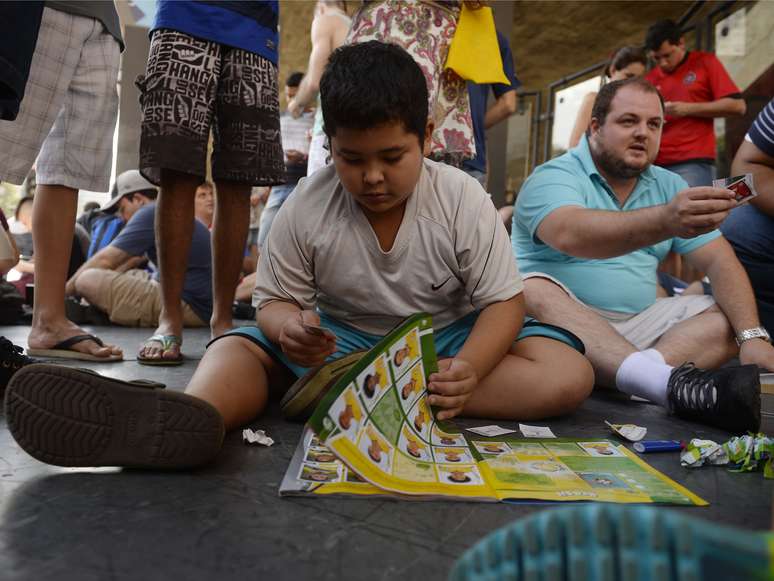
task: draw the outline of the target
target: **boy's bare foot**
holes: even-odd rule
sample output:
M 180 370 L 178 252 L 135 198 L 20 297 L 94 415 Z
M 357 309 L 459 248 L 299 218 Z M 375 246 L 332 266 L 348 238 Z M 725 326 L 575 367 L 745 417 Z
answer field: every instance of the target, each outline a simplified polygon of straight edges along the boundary
M 43 325 L 41 324 L 33 325 L 28 336 L 28 351 L 50 350 L 62 342 L 77 336 L 86 336 L 87 332 L 67 319 Z M 67 347 L 68 351 L 89 355 L 101 359 L 114 359 L 123 357 L 123 352 L 118 346 L 106 344 L 101 346 L 94 340 L 83 339 Z

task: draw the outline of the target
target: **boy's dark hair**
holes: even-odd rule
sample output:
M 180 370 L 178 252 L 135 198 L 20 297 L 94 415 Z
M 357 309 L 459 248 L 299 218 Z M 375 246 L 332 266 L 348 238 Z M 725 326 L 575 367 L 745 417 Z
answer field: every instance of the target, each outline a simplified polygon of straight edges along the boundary
M 650 51 L 657 51 L 662 45 L 666 41 L 674 45 L 678 44 L 683 34 L 679 26 L 672 20 L 667 19 L 665 20 L 660 20 L 650 26 L 646 34 L 645 48 Z
M 591 117 L 596 119 L 600 125 L 604 125 L 614 99 L 618 91 L 625 87 L 632 87 L 641 90 L 642 92 L 656 94 L 659 98 L 661 105 L 662 113 L 664 109 L 664 102 L 662 97 L 654 85 L 645 79 L 640 77 L 633 77 L 633 78 L 607 83 L 600 90 L 595 100 L 592 108 Z
M 299 71 L 294 71 L 289 74 L 286 80 L 285 85 L 288 87 L 298 87 L 300 84 L 304 76 L 304 73 Z
M 609 77 L 612 73 L 612 69 L 619 70 L 623 69 L 633 63 L 640 63 L 646 67 L 648 63 L 646 54 L 643 48 L 635 46 L 624 46 L 613 53 L 609 62 L 605 70 L 605 75 Z
M 320 82 L 320 92 L 325 134 L 330 138 L 335 135 L 338 127 L 357 129 L 369 129 L 383 124 L 400 121 L 407 132 L 417 135 L 421 144 L 424 140 L 428 113 L 428 92 L 424 74 L 411 56 L 397 45 L 374 41 L 342 46 L 332 53 Z

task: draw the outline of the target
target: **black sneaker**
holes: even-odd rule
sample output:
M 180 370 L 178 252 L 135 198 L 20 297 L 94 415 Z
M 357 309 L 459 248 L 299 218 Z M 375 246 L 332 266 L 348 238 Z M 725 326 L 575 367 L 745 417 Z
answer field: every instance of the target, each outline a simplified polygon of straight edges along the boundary
M 736 434 L 742 434 L 748 431 L 756 432 L 760 429 L 761 407 L 759 371 L 757 365 L 730 366 L 714 370 L 705 370 L 697 368 L 691 363 L 686 363 L 673 369 L 668 384 L 668 399 L 670 411 L 680 417 L 701 422 L 727 430 Z
M 9 340 L 4 337 L 0 336 L 0 395 L 1 397 L 12 376 L 20 369 L 25 366 L 36 362 L 36 360 L 24 354 L 23 348 L 14 344 Z

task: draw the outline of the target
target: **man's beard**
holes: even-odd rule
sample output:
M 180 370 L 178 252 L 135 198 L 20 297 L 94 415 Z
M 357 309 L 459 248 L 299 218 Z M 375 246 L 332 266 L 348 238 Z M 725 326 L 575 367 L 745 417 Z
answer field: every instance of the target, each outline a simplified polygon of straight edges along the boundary
M 651 165 L 649 161 L 643 166 L 636 166 L 626 163 L 625 160 L 606 148 L 602 142 L 598 141 L 592 149 L 593 158 L 595 163 L 603 172 L 611 177 L 622 180 L 637 177 L 647 169 Z

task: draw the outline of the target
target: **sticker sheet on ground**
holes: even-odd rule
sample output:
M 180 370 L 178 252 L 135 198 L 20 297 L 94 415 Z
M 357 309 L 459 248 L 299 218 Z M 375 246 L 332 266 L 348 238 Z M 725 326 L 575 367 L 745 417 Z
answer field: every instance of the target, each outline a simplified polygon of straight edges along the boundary
M 623 445 L 603 439 L 524 438 L 514 433 L 490 437 L 464 433 L 449 422 L 437 422 L 427 400 L 427 377 L 438 369 L 429 315 L 418 314 L 405 321 L 367 353 L 331 387 L 312 416 L 282 484 L 281 494 L 322 494 L 387 495 L 405 498 L 444 498 L 481 501 L 534 500 L 565 501 L 593 500 L 609 502 L 702 505 L 706 502 L 648 465 Z
M 707 505 L 705 501 L 651 467 L 623 445 L 607 440 L 575 440 L 558 438 L 526 440 L 504 436 L 489 439 L 478 437 L 472 438 L 479 468 L 485 480 L 493 488 L 498 499 L 572 501 L 587 500 L 624 503 L 658 503 L 684 505 Z

